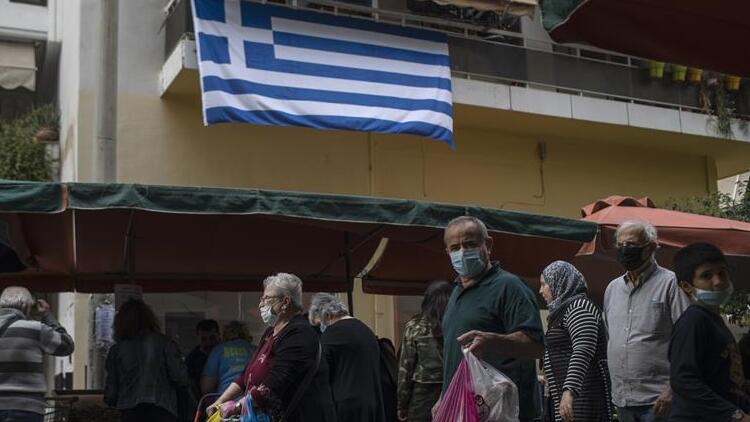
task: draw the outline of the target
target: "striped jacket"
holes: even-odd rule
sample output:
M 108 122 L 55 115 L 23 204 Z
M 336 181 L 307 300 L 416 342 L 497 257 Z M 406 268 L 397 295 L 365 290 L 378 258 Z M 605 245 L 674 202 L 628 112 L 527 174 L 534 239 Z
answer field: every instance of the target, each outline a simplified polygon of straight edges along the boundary
M 7 326 L 6 330 L 0 336 L 0 410 L 20 410 L 43 414 L 45 407 L 44 395 L 47 390 L 43 362 L 43 355 L 68 356 L 74 351 L 73 339 L 49 312 L 40 321 L 27 319 L 21 311 L 10 308 L 0 308 L 0 327 Z M 7 325 L 10 320 L 14 321 Z

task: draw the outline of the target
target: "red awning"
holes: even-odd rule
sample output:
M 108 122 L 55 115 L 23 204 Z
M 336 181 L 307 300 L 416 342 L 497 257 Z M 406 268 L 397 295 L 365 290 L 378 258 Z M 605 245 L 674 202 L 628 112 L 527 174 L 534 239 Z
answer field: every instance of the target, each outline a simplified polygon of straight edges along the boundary
M 745 0 L 704 1 L 694 0 L 567 0 L 571 5 L 569 14 L 549 19 L 545 18 L 545 25 L 554 41 L 562 43 L 583 43 L 609 50 L 660 61 L 691 66 L 750 78 L 750 46 L 747 42 L 750 38 L 750 2 Z M 553 13 L 552 7 L 546 8 L 543 1 L 543 13 Z

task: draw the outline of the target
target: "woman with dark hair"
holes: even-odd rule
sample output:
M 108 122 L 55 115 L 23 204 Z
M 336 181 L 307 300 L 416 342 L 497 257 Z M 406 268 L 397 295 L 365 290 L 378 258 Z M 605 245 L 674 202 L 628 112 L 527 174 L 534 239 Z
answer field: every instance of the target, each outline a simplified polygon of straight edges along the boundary
M 104 395 L 104 401 L 110 406 L 121 411 L 121 422 L 173 422 L 177 420 L 178 410 L 178 389 L 187 387 L 188 383 L 187 371 L 177 344 L 161 333 L 159 322 L 150 307 L 138 300 L 130 300 L 121 306 L 114 319 L 114 336 L 116 343 L 110 350 L 106 362 L 106 381 Z
M 443 380 L 442 340 L 441 322 L 453 287 L 445 281 L 435 281 L 427 287 L 421 306 L 421 312 L 407 322 L 401 345 L 398 375 L 398 420 L 407 420 L 411 422 L 432 421 L 431 409 L 440 397 Z
M 607 347 L 607 335 L 601 311 L 587 296 L 587 286 L 583 276 L 576 267 L 566 261 L 556 261 L 544 268 L 540 281 L 540 294 L 547 303 L 549 313 L 547 330 L 545 337 L 544 371 L 551 401 L 553 405 L 552 414 L 554 422 L 608 422 L 612 420 L 613 412 L 611 403 L 610 380 L 606 357 Z

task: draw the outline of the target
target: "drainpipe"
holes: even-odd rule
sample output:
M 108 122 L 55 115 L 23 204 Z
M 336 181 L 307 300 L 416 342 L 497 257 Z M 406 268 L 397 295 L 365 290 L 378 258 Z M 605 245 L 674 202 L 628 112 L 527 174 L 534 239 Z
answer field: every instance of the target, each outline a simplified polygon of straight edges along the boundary
M 94 182 L 103 183 L 112 183 L 117 181 L 117 145 L 116 141 L 117 121 L 117 78 L 118 56 L 118 0 L 100 0 L 99 39 L 97 50 L 96 77 L 97 88 L 96 92 L 95 113 L 96 117 L 93 147 L 93 167 L 92 178 Z M 93 389 L 103 389 L 105 359 L 107 351 L 96 344 L 96 309 L 107 304 L 112 299 L 105 294 L 92 294 L 90 299 L 89 356 L 90 369 L 87 382 L 87 387 Z
M 117 118 L 117 90 L 118 38 L 118 0 L 100 0 L 100 20 L 96 75 L 97 79 L 96 103 L 96 119 L 93 158 L 93 182 L 115 182 L 117 174 L 117 146 L 116 142 Z

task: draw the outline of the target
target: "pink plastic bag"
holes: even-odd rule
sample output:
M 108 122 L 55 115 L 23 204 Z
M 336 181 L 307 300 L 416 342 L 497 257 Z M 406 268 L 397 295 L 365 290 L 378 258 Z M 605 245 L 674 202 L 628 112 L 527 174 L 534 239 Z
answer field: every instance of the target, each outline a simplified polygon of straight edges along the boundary
M 449 386 L 443 395 L 438 405 L 437 412 L 433 418 L 433 422 L 480 422 L 478 411 L 475 401 L 475 397 L 471 374 L 466 357 L 461 362 L 451 381 Z

